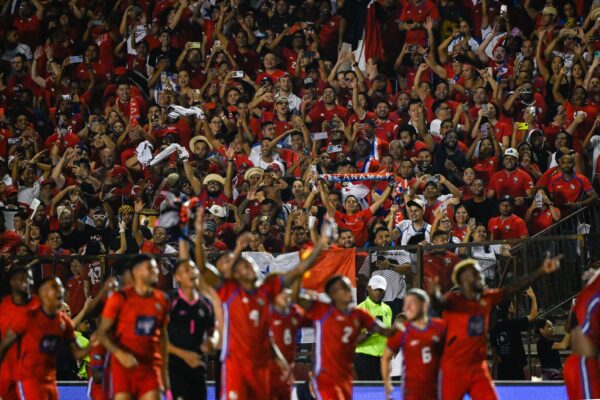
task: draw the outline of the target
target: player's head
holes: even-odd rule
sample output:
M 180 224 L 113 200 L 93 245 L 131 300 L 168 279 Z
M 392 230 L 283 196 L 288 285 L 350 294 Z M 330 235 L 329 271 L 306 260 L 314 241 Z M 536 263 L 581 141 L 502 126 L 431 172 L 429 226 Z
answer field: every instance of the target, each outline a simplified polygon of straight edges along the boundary
M 425 291 L 421 289 L 413 288 L 408 291 L 405 297 L 403 305 L 403 313 L 408 320 L 411 321 L 419 320 L 420 319 L 427 315 L 427 311 L 429 304 L 430 300 L 428 295 Z
M 325 293 L 331 298 L 334 303 L 340 303 L 349 304 L 353 301 L 352 294 L 352 286 L 350 280 L 345 276 L 339 275 L 335 275 L 326 282 L 325 287 Z
M 140 254 L 133 258 L 130 265 L 130 269 L 134 283 L 142 282 L 146 285 L 150 286 L 155 285 L 158 281 L 158 274 L 159 272 L 157 264 L 154 258 L 146 254 Z
M 249 284 L 253 284 L 257 280 L 258 276 L 258 268 L 253 260 L 245 257 L 241 257 L 232 267 L 232 274 L 233 278 L 239 282 Z
M 64 295 L 64 288 L 59 278 L 55 277 L 49 277 L 42 280 L 40 284 L 39 291 L 39 295 L 42 305 L 46 310 L 51 312 L 55 312 L 61 309 L 63 303 Z
M 484 280 L 479 263 L 473 259 L 466 259 L 456 264 L 452 274 L 452 282 L 461 289 L 461 291 L 469 290 L 475 292 L 482 292 L 484 288 Z
M 16 268 L 12 269 L 9 276 L 9 280 L 11 291 L 13 294 L 22 296 L 26 297 L 30 296 L 34 281 L 32 272 L 29 268 L 21 267 Z
M 198 287 L 199 280 L 200 274 L 198 269 L 194 262 L 190 260 L 180 260 L 176 265 L 174 270 L 175 278 L 180 288 L 185 288 L 185 289 Z

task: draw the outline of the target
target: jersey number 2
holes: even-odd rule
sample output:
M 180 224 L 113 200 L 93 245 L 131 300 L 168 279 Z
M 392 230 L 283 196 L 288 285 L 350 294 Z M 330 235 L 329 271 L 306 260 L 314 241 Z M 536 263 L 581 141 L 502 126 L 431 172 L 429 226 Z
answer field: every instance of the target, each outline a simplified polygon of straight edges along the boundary
M 343 328 L 342 343 L 349 343 L 350 336 L 353 332 L 353 328 L 349 326 L 347 326 Z

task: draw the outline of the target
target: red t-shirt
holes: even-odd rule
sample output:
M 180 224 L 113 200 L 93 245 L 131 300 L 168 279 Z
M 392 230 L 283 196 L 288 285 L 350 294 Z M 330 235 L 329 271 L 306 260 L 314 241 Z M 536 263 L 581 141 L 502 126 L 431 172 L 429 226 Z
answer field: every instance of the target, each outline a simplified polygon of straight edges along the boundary
M 63 285 L 66 285 L 67 279 L 70 269 L 67 263 L 58 263 L 41 264 L 41 275 L 40 279 L 53 276 L 57 277 L 62 281 Z M 67 256 L 71 254 L 68 250 L 63 249 L 59 249 L 53 252 L 47 244 L 42 244 L 38 246 L 36 253 L 39 256 Z
M 75 340 L 73 324 L 71 320 L 64 312 L 60 311 L 53 317 L 46 315 L 41 306 L 20 315 L 14 322 L 10 329 L 20 337 L 19 348 L 19 358 L 17 367 L 16 378 L 20 380 L 35 380 L 41 383 L 54 383 L 56 379 L 56 370 L 57 356 L 60 349 L 60 341 L 71 342 Z
M 217 290 L 219 297 L 223 303 L 224 312 L 223 345 L 221 356 L 236 363 L 243 363 L 260 368 L 265 367 L 271 357 L 271 351 L 269 341 L 269 304 L 273 302 L 276 295 L 280 293 L 283 288 L 283 278 L 279 275 L 270 275 L 256 290 L 249 292 L 243 289 L 236 280 L 225 280 Z
M 488 222 L 488 230 L 491 240 L 519 239 L 529 234 L 525 222 L 520 217 L 513 213 L 510 217 L 504 218 L 500 216 L 491 218 Z
M 475 164 L 473 166 L 477 178 L 483 179 L 485 185 L 488 185 L 492 178 L 492 177 L 497 171 L 499 163 L 498 157 L 494 156 L 485 159 L 481 159 L 477 158 L 474 160 Z
M 0 337 L 4 337 L 11 328 L 15 321 L 18 321 L 23 315 L 39 306 L 40 302 L 38 296 L 32 296 L 29 302 L 23 305 L 17 305 L 12 301 L 12 297 L 9 295 L 4 297 L 0 303 Z M 15 380 L 16 367 L 18 363 L 19 351 L 19 346 L 11 346 L 7 351 L 0 366 L 0 382 L 10 382 Z
M 490 180 L 488 187 L 489 190 L 494 190 L 496 199 L 500 199 L 503 195 L 510 195 L 514 197 L 527 197 L 526 191 L 533 188 L 533 181 L 530 175 L 526 172 L 518 168 L 511 172 L 504 169 L 493 174 Z
M 133 287 L 127 287 L 114 293 L 108 298 L 102 313 L 102 318 L 114 321 L 114 337 L 119 347 L 133 355 L 141 365 L 159 366 L 162 360 L 159 344 L 161 329 L 166 326 L 168 320 L 169 304 L 163 292 L 152 288 L 150 296 L 140 296 Z M 119 362 L 114 357 L 113 362 Z
M 533 235 L 549 227 L 554 224 L 554 220 L 551 213 L 550 209 L 545 209 L 537 208 L 533 210 L 530 221 L 527 225 L 529 233 Z
M 492 308 L 503 300 L 503 291 L 498 289 L 484 290 L 482 298 L 475 300 L 469 300 L 460 292 L 450 292 L 445 294 L 445 304 L 442 316 L 447 325 L 445 345 L 441 361 L 441 372 L 459 369 L 466 372 L 470 368 L 487 368 L 487 333 L 489 322 L 489 315 Z
M 330 121 L 336 116 L 340 118 L 345 122 L 349 115 L 348 108 L 335 104 L 332 108 L 328 109 L 323 101 L 318 101 L 314 106 L 309 112 L 307 116 L 311 120 L 314 127 L 320 131 L 321 129 L 321 125 L 323 121 Z
M 583 196 L 583 194 L 589 192 L 592 188 L 590 181 L 584 176 L 578 173 L 576 173 L 571 179 L 567 179 L 563 174 L 558 173 L 553 175 L 549 180 L 548 187 L 549 192 L 552 194 L 555 204 L 560 207 L 567 203 L 574 203 L 579 201 Z
M 402 13 L 399 19 L 404 22 L 409 21 L 423 23 L 430 16 L 434 21 L 440 19 L 439 11 L 436 5 L 428 0 L 424 0 L 420 4 L 416 5 L 412 2 L 407 2 L 405 6 L 402 10 Z M 411 30 L 406 32 L 405 43 L 425 45 L 427 41 L 427 33 L 425 29 L 420 29 L 416 30 Z
M 287 314 L 282 313 L 273 307 L 270 308 L 270 330 L 274 341 L 284 357 L 290 364 L 295 362 L 296 348 L 296 340 L 297 334 L 302 325 L 304 311 L 298 306 L 293 304 Z
M 359 247 L 363 246 L 366 242 L 368 238 L 368 234 L 367 225 L 369 220 L 374 217 L 369 207 L 367 209 L 359 211 L 358 213 L 351 215 L 336 211 L 334 218 L 340 229 L 347 229 L 352 231 L 355 241 L 356 246 Z
M 375 323 L 374 318 L 364 310 L 355 308 L 347 313 L 342 312 L 332 305 L 319 302 L 314 302 L 305 313 L 305 318 L 314 321 L 314 326 L 318 333 L 315 349 L 315 356 L 314 377 L 317 378 L 321 376 L 326 377 L 328 381 L 343 384 L 352 380 L 352 364 L 358 337 L 363 329 L 370 330 Z
M 442 355 L 446 325 L 443 319 L 431 318 L 425 328 L 421 329 L 413 325 L 409 322 L 405 323 L 405 330 L 399 331 L 387 340 L 387 347 L 396 354 L 401 348 L 404 359 L 404 367 L 403 378 L 404 384 L 403 391 L 405 398 L 437 398 L 437 384 L 440 360 Z
M 82 276 L 73 276 L 68 280 L 66 287 L 68 295 L 68 304 L 71 311 L 71 315 L 75 316 L 82 310 L 85 303 L 84 280 Z
M 459 262 L 460 258 L 453 252 L 447 250 L 442 254 L 429 253 L 424 256 L 424 264 L 425 287 L 427 288 L 430 280 L 432 280 L 436 277 L 438 277 L 442 292 L 447 292 L 452 288 L 453 284 L 451 278 L 452 272 L 455 264 Z

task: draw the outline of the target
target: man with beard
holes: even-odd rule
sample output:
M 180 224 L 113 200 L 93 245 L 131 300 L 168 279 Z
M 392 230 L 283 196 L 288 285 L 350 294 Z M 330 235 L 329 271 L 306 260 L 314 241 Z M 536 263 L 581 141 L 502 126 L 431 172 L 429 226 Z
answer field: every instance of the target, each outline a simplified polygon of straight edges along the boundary
M 17 54 L 12 59 L 10 64 L 11 66 L 11 74 L 7 83 L 7 94 L 10 98 L 14 96 L 25 89 L 31 90 L 32 91 L 36 89 L 36 85 L 27 70 L 26 65 L 27 60 L 23 54 Z
M 417 157 L 421 150 L 428 148 L 427 144 L 423 141 L 417 140 L 417 130 L 412 126 L 407 124 L 399 127 L 399 139 L 402 143 L 403 147 L 403 157 L 411 159 Z
M 460 262 L 453 268 L 452 281 L 460 290 L 442 295 L 439 283 L 435 280 L 429 284 L 429 294 L 434 300 L 434 307 L 438 306 L 443 310 L 442 317 L 447 323 L 444 351 L 441 360 L 440 398 L 447 400 L 459 400 L 467 393 L 480 399 L 498 399 L 487 363 L 487 333 L 489 322 L 489 313 L 494 306 L 522 291 L 541 276 L 555 272 L 558 268 L 559 257 L 546 259 L 540 267 L 532 273 L 501 289 L 485 289 L 481 268 L 476 260 L 468 259 Z
M 92 175 L 101 182 L 104 182 L 109 175 L 110 172 L 115 165 L 115 157 L 114 150 L 107 147 L 105 147 L 100 150 L 99 154 L 100 162 L 101 166 L 96 167 Z
M 19 42 L 20 36 L 19 32 L 15 27 L 11 27 L 7 29 L 5 36 L 5 42 L 4 51 L 1 56 L 2 61 L 11 62 L 16 55 L 20 54 L 24 55 L 27 60 L 31 60 L 32 58 L 31 48 L 26 44 Z
M 336 97 L 335 90 L 329 86 L 323 90 L 322 100 L 317 102 L 306 116 L 305 121 L 307 125 L 311 125 L 320 132 L 323 121 L 331 121 L 334 117 L 338 117 L 345 121 L 348 116 L 348 108 L 336 104 Z
M 427 133 L 423 136 L 430 149 L 433 153 L 433 157 L 434 161 L 433 168 L 434 173 L 442 174 L 455 184 L 462 182 L 462 176 L 463 172 L 468 166 L 465 154 L 459 148 L 458 133 L 453 130 L 446 133 L 446 135 L 443 139 L 441 144 L 435 142 L 431 134 Z
M 388 102 L 384 100 L 380 100 L 376 105 L 375 112 L 376 117 L 377 117 L 375 121 L 376 125 L 376 134 L 378 138 L 384 141 L 389 142 L 392 140 L 397 139 L 398 129 L 398 125 L 390 120 L 389 116 L 390 110 Z
M 415 168 L 415 173 L 417 176 L 430 175 L 432 176 L 435 175 L 433 165 L 433 155 L 431 151 L 427 148 L 422 148 L 424 149 L 419 150 L 417 157 L 417 164 Z
M 108 217 L 105 210 L 100 206 L 92 208 L 88 214 L 87 220 L 85 224 L 85 237 L 90 238 L 95 237 L 102 241 L 102 245 L 107 249 L 110 238 L 110 230 L 108 221 Z
M 524 121 L 526 108 L 533 107 L 538 121 L 544 121 L 547 110 L 547 105 L 542 95 L 535 91 L 534 85 L 528 81 L 519 86 L 513 93 L 509 95 L 504 105 L 504 111 L 516 121 Z
M 11 291 L 9 295 L 3 298 L 0 304 L 0 337 L 4 338 L 14 321 L 19 319 L 21 315 L 40 305 L 38 296 L 32 295 L 33 277 L 31 270 L 21 267 L 11 270 L 8 279 Z M 15 377 L 15 369 L 18 359 L 18 348 L 16 346 L 10 348 L 6 354 L 3 362 L 0 366 L 0 398 L 7 400 L 17 400 L 17 383 Z
M 588 178 L 576 172 L 574 168 L 575 162 L 572 154 L 566 154 L 559 158 L 559 169 L 561 173 L 554 174 L 549 180 L 548 187 L 550 193 L 555 203 L 561 210 L 562 215 L 568 214 L 580 208 L 585 207 L 597 200 L 597 195 Z
M 473 195 L 471 199 L 465 201 L 464 204 L 469 216 L 478 222 L 483 223 L 486 227 L 491 217 L 498 216 L 498 206 L 496 200 L 485 196 L 485 185 L 483 180 L 477 177 L 470 186 L 470 190 Z
M 504 169 L 497 172 L 491 177 L 488 187 L 487 197 L 498 199 L 506 195 L 512 196 L 515 200 L 515 204 L 521 211 L 526 205 L 526 200 L 533 195 L 533 181 L 530 175 L 526 172 L 518 167 L 519 152 L 514 148 L 510 148 L 505 150 L 503 157 L 503 163 Z
M 499 199 L 499 216 L 491 218 L 488 223 L 488 231 L 490 235 L 490 240 L 523 239 L 528 238 L 529 235 L 526 224 L 519 216 L 513 213 L 515 202 L 514 198 L 508 194 Z

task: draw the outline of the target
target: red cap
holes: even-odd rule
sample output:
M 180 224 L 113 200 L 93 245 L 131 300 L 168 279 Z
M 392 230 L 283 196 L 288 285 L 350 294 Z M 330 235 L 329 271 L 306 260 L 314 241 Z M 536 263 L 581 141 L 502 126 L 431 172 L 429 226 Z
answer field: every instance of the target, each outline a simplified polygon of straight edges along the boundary
M 10 196 L 11 194 L 18 193 L 18 189 L 13 185 L 9 185 L 11 186 L 7 186 L 4 191 L 5 196 Z
M 269 165 L 266 170 L 268 171 L 275 172 L 281 172 L 281 170 L 278 164 L 277 163 L 273 163 Z
M 117 76 L 122 76 L 127 74 L 127 69 L 124 67 L 116 67 L 114 70 L 114 74 Z
M 123 176 L 127 176 L 127 170 L 125 167 L 118 165 L 117 165 L 113 167 L 109 174 L 110 177 Z
M 55 186 L 55 182 L 52 179 L 48 178 L 46 179 L 45 179 L 41 182 L 41 186 L 50 185 Z

